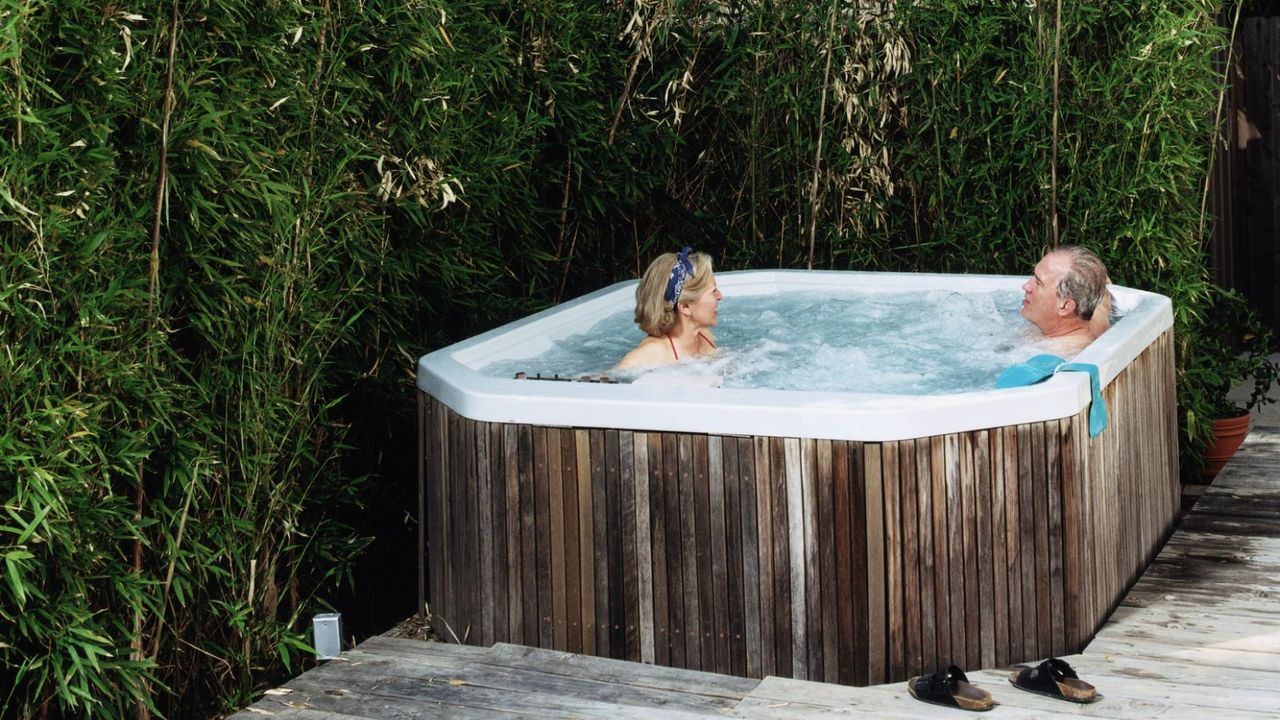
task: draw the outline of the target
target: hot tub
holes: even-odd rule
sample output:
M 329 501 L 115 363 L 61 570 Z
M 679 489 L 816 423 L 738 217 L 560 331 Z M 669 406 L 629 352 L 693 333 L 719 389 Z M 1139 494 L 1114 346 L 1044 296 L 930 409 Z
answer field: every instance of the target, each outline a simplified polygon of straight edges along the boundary
M 500 641 L 752 677 L 775 675 L 853 684 L 892 682 L 953 662 L 971 668 L 1000 666 L 1081 650 L 1163 542 L 1175 517 L 1179 498 L 1171 305 L 1164 296 L 1116 286 L 1112 292 L 1124 318 L 1075 359 L 1098 365 L 1111 424 L 1096 438 L 1088 436 L 1089 383 L 1084 373 L 1064 373 L 1034 387 L 927 396 L 523 380 L 487 377 L 477 370 L 495 359 L 528 357 L 634 303 L 634 283 L 627 281 L 425 356 L 418 363 L 422 553 L 420 595 L 444 639 L 485 645 Z M 1024 277 L 836 272 L 750 271 L 716 274 L 719 285 L 730 298 L 800 288 L 1017 290 Z

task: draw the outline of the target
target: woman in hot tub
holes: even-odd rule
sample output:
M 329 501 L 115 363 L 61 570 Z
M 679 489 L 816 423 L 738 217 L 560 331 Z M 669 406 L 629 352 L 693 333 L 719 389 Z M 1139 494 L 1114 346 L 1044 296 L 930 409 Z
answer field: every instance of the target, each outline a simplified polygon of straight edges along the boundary
M 723 295 L 716 286 L 710 256 L 686 247 L 678 253 L 665 253 L 654 260 L 646 270 L 636 290 L 635 322 L 648 335 L 618 363 L 620 369 L 671 364 L 684 359 L 716 355 L 715 339 L 709 329 L 717 324 L 717 306 Z

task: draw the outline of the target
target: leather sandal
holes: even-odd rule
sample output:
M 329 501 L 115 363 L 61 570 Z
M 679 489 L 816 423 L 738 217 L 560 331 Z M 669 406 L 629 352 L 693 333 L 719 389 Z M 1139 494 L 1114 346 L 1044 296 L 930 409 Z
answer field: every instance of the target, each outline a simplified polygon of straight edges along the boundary
M 1081 680 L 1068 663 L 1056 658 L 1049 658 L 1035 667 L 1026 667 L 1011 674 L 1009 680 L 1015 687 L 1030 692 L 1078 703 L 1090 703 L 1098 699 L 1096 689 L 1088 683 Z
M 913 697 L 924 702 L 973 711 L 986 711 L 995 706 L 990 693 L 970 683 L 962 670 L 955 665 L 951 665 L 945 670 L 940 670 L 931 675 L 912 677 L 908 683 L 908 690 Z

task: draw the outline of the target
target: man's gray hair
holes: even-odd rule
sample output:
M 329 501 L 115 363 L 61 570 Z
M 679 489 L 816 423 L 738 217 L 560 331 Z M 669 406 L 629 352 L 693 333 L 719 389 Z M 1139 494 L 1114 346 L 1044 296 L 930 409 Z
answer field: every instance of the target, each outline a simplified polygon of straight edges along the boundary
M 1071 260 L 1071 267 L 1058 279 L 1057 294 L 1061 299 L 1069 299 L 1075 301 L 1077 316 L 1086 321 L 1090 320 L 1095 310 L 1102 301 L 1108 279 L 1108 275 L 1104 265 L 1097 255 L 1088 249 L 1080 246 L 1070 245 L 1059 247 L 1051 252 L 1065 254 Z

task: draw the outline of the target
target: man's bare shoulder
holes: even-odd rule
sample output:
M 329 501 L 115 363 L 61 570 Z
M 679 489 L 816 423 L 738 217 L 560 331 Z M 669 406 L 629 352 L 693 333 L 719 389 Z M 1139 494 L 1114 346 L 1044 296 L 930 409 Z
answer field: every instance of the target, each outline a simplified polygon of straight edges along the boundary
M 1034 343 L 1035 347 L 1068 360 L 1072 359 L 1091 343 L 1093 338 L 1085 335 L 1072 335 L 1068 336 L 1048 338 L 1044 337 Z

